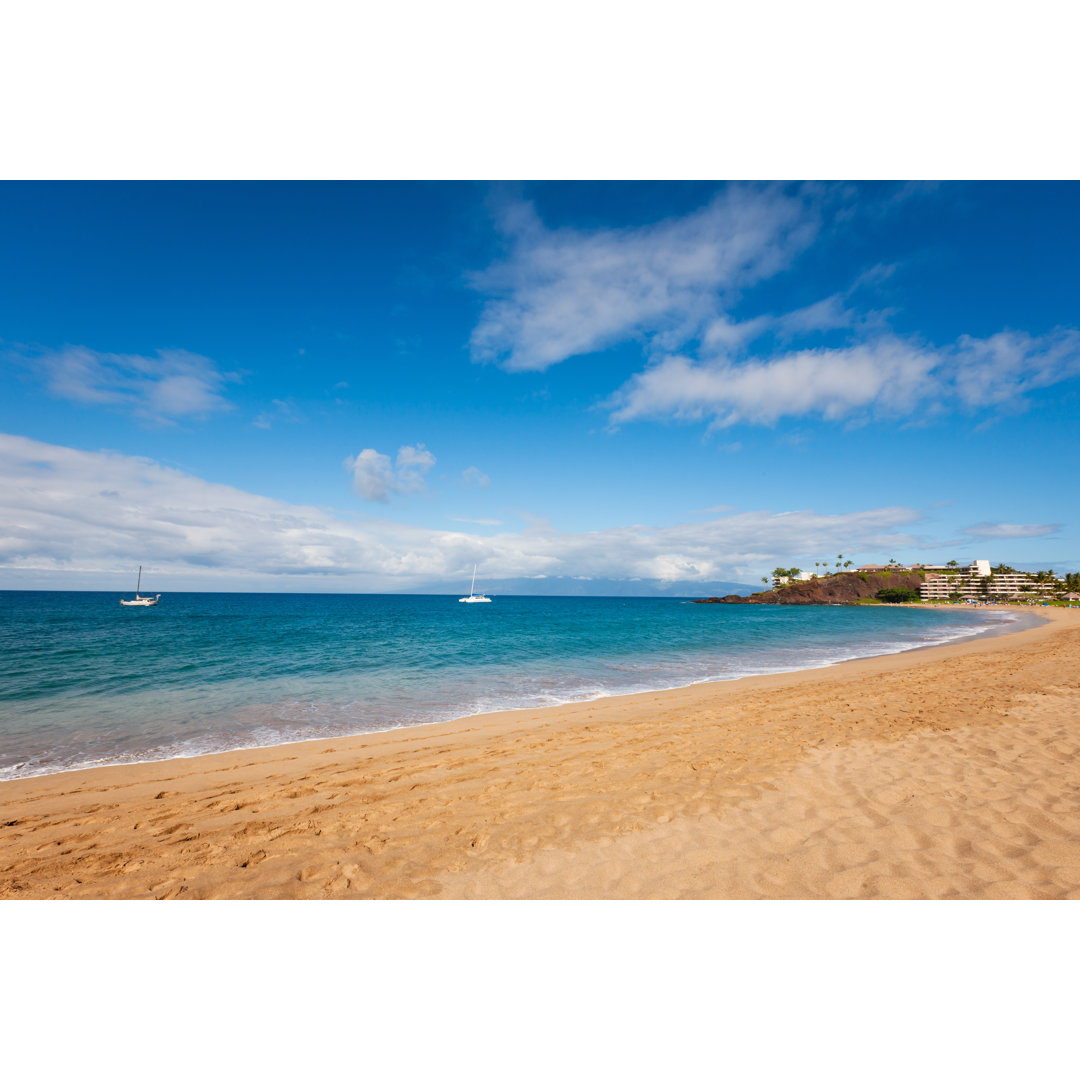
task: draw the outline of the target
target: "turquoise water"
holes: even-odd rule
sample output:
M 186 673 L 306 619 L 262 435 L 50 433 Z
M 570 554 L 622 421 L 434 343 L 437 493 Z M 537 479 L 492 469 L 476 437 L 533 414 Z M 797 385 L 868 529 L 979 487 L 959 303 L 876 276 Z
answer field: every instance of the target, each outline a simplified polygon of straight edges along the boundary
M 166 593 L 157 608 L 123 608 L 116 593 L 58 592 L 0 592 L 0 780 L 99 765 L 161 759 L 436 722 L 483 712 L 545 705 L 828 664 L 954 640 L 1032 617 L 979 610 L 699 605 L 671 598 L 496 597 L 492 604 L 466 605 L 449 596 L 224 594 Z

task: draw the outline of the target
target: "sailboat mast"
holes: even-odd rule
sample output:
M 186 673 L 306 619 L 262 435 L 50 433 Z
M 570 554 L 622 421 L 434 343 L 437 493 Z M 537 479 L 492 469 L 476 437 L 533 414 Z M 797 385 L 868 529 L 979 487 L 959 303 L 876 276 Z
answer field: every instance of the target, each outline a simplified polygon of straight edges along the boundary
M 475 595 L 475 578 L 476 574 L 477 564 L 474 564 L 474 570 L 472 578 L 472 582 L 470 588 L 470 595 Z
M 138 598 L 141 587 L 141 564 L 139 567 L 137 587 L 136 594 Z

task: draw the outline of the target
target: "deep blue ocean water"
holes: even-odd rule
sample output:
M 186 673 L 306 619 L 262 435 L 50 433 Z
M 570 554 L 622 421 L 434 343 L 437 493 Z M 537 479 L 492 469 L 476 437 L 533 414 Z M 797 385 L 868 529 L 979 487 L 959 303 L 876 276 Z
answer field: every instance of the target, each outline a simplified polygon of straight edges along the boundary
M 932 609 L 699 605 L 671 598 L 497 597 L 489 604 L 459 604 L 453 596 L 175 593 L 163 595 L 157 608 L 121 608 L 118 593 L 0 591 L 0 780 L 105 764 L 162 759 L 436 722 L 478 713 L 536 706 L 817 666 L 965 638 L 1031 616 L 955 607 Z

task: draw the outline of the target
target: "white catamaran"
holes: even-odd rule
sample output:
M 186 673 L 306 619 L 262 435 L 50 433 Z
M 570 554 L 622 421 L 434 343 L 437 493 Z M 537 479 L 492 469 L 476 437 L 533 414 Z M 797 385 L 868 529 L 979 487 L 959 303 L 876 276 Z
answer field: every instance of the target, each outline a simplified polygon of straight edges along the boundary
M 469 596 L 460 598 L 458 602 L 465 603 L 490 603 L 491 599 L 482 594 L 476 594 L 475 590 L 476 564 L 474 564 L 474 568 Z
M 141 566 L 140 564 L 135 598 L 131 600 L 120 599 L 120 604 L 124 606 L 143 606 L 148 607 L 157 605 L 161 594 L 157 594 L 153 597 L 143 597 L 138 594 L 141 586 Z

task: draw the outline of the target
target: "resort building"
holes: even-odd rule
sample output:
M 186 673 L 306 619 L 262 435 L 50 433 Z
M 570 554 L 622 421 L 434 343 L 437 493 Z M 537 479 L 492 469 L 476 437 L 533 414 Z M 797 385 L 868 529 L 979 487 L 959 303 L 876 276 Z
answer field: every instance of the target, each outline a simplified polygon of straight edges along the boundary
M 795 582 L 813 580 L 817 575 L 807 571 L 800 571 L 796 576 L 782 575 L 774 574 L 772 580 L 774 588 L 778 588 L 783 585 Z
M 1047 597 L 1066 584 L 1048 572 L 1037 574 L 1018 571 L 1002 565 L 995 571 L 988 559 L 978 559 L 964 566 L 954 562 L 943 564 L 867 564 L 857 567 L 855 572 L 864 575 L 871 573 L 919 573 L 924 578 L 918 589 L 921 600 L 978 600 L 999 599 L 1006 600 L 1029 599 L 1034 601 Z M 773 575 L 773 586 L 778 587 L 796 581 L 804 581 L 819 575 L 802 571 L 797 577 Z M 821 576 L 830 576 L 828 571 Z
M 1037 598 L 1054 590 L 1054 581 L 1036 582 L 1034 575 L 1011 570 L 993 571 L 988 560 L 977 560 L 969 566 L 924 566 L 911 568 L 925 573 L 925 579 L 919 587 L 920 599 L 927 600 L 1008 598 L 1012 599 Z

